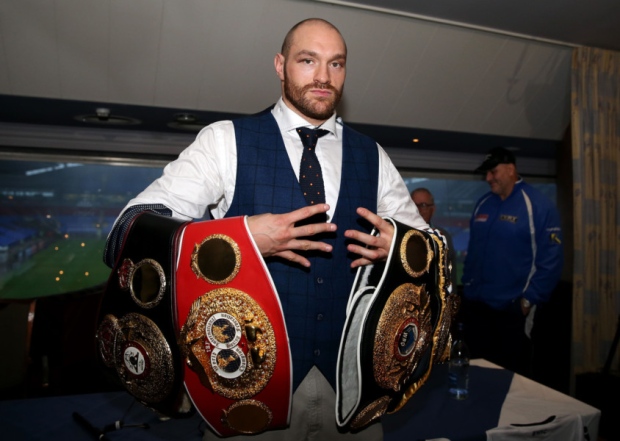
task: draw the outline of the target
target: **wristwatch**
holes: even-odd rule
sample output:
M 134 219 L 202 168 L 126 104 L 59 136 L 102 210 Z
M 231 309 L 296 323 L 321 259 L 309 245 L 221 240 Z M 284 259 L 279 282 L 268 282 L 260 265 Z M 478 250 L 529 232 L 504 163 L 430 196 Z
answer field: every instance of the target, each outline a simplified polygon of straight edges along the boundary
M 523 297 L 521 299 L 521 303 L 522 307 L 526 308 L 530 308 L 531 306 L 531 304 L 529 300 Z

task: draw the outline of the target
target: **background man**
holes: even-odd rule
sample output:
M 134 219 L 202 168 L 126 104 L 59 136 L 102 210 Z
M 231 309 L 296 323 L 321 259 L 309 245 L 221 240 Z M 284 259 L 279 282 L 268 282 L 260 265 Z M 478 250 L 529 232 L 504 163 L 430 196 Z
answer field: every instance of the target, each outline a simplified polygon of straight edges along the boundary
M 559 213 L 551 201 L 528 184 L 518 175 L 515 156 L 507 149 L 496 147 L 490 151 L 476 172 L 484 173 L 491 192 L 482 196 L 477 203 L 470 221 L 470 238 L 462 279 L 464 292 L 461 313 L 465 326 L 465 335 L 473 357 L 483 357 L 513 371 L 526 375 L 531 372 L 531 332 L 536 305 L 546 302 L 560 279 L 563 261 L 563 254 Z
M 309 433 L 323 439 L 355 438 L 369 440 L 382 440 L 381 424 L 375 424 L 356 434 L 338 432 L 335 421 L 335 377 L 337 353 L 345 317 L 346 305 L 357 267 L 386 258 L 391 244 L 393 229 L 382 217 L 389 216 L 417 228 L 428 228 L 410 198 L 405 184 L 383 149 L 371 139 L 350 129 L 335 113 L 345 82 L 347 47 L 339 31 L 330 23 L 321 19 L 307 19 L 295 25 L 285 37 L 281 51 L 275 56 L 274 66 L 281 83 L 282 96 L 273 107 L 250 117 L 214 123 L 202 130 L 193 143 L 165 168 L 162 176 L 129 202 L 109 236 L 105 262 L 112 265 L 121 243 L 124 229 L 137 213 L 148 210 L 186 220 L 202 218 L 208 208 L 214 218 L 247 215 L 250 232 L 266 262 L 277 289 L 284 313 L 293 358 L 293 410 L 290 429 L 263 433 L 252 439 L 307 439 Z M 299 181 L 305 174 L 299 167 L 306 157 L 304 151 L 315 150 L 324 191 L 305 196 Z M 307 148 L 300 137 L 301 128 L 315 129 L 320 126 L 323 131 L 315 144 Z M 301 226 L 297 223 L 316 215 L 326 215 L 329 222 L 313 220 Z M 360 232 L 360 220 L 365 221 L 368 228 Z M 372 226 L 379 231 L 379 235 L 369 235 Z

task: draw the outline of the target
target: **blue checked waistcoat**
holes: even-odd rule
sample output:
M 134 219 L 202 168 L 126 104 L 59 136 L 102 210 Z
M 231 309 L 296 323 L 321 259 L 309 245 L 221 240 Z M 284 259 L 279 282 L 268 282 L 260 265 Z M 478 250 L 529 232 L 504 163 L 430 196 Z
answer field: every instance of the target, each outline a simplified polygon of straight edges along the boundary
M 345 126 L 343 132 L 343 155 L 342 178 L 336 210 L 333 219 L 338 228 L 336 233 L 325 234 L 316 239 L 329 243 L 334 247 L 332 253 L 311 252 L 306 254 L 312 265 L 307 269 L 279 258 L 267 258 L 266 262 L 278 292 L 284 313 L 293 361 L 293 388 L 296 389 L 313 365 L 317 366 L 335 390 L 336 362 L 342 329 L 345 321 L 346 305 L 355 274 L 350 266 L 353 256 L 347 252 L 344 231 L 348 229 L 370 231 L 370 226 L 354 212 L 358 206 L 363 206 L 376 212 L 378 180 L 378 150 L 373 140 Z M 251 215 L 265 213 L 285 213 L 305 206 L 306 202 L 286 151 L 278 125 L 268 109 L 256 115 L 234 120 L 238 159 L 235 195 L 226 216 Z

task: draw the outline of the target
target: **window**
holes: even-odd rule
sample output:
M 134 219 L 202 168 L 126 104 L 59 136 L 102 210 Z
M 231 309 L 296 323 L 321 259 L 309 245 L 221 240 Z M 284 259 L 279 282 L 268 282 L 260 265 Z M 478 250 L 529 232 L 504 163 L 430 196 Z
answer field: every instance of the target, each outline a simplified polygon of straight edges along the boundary
M 478 175 L 452 174 L 443 174 L 427 172 L 414 172 L 401 170 L 401 174 L 410 192 L 419 187 L 427 188 L 433 194 L 436 209 L 432 219 L 433 225 L 443 228 L 452 236 L 456 259 L 454 265 L 458 282 L 460 285 L 463 264 L 467 249 L 469 238 L 469 220 L 478 199 L 489 190 L 488 184 Z M 536 188 L 556 203 L 556 185 L 551 178 L 526 178 L 527 182 Z
M 139 163 L 108 161 L 90 162 L 84 158 L 55 156 L 47 161 L 38 156 L 18 159 L 0 158 L 0 196 L 2 200 L 0 207 L 0 299 L 33 298 L 77 291 L 105 283 L 111 271 L 103 262 L 102 257 L 106 238 L 116 218 L 129 199 L 135 195 L 161 174 L 164 163 L 155 161 Z
M 160 175 L 168 160 L 133 160 L 68 156 L 35 155 L 0 156 L 0 277 L 0 298 L 11 299 L 42 297 L 81 290 L 104 283 L 111 271 L 102 261 L 105 241 L 114 221 L 127 202 Z M 478 198 L 488 190 L 487 184 L 478 177 L 464 174 L 444 174 L 401 170 L 402 175 L 410 191 L 418 187 L 426 187 L 433 193 L 436 206 L 433 224 L 446 229 L 452 236 L 457 257 L 456 270 L 459 281 L 469 236 L 469 219 Z M 556 188 L 551 178 L 535 181 L 528 178 L 528 182 L 534 185 L 554 201 Z

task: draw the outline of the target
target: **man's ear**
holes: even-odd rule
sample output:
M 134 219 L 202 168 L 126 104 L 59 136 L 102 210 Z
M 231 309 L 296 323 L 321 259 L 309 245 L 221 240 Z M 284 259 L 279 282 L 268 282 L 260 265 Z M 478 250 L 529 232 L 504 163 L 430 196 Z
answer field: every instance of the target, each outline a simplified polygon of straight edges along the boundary
M 274 66 L 277 74 L 281 81 L 284 81 L 284 71 L 285 57 L 281 53 L 277 53 L 274 59 Z
M 514 173 L 516 176 L 517 172 L 516 165 L 513 163 L 509 163 L 511 164 L 507 164 L 510 166 L 512 173 Z

